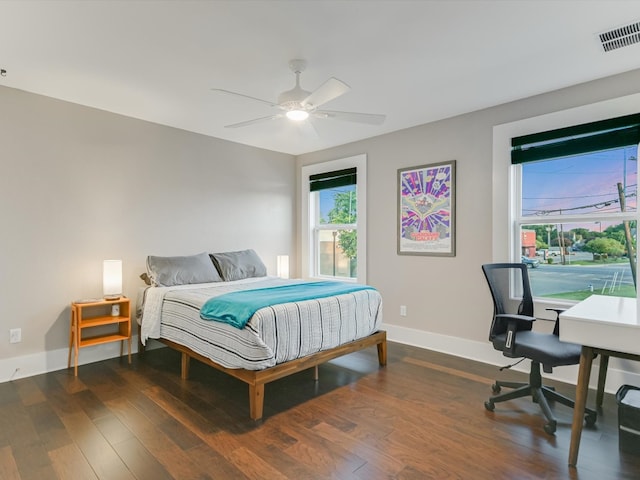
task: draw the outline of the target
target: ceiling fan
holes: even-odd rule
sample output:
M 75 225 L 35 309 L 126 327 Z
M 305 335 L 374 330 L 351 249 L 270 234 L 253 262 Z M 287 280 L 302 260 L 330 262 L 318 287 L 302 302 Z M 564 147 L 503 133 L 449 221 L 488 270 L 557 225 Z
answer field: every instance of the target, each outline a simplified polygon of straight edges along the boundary
M 300 122 L 309 118 L 333 119 L 375 125 L 383 124 L 386 115 L 325 110 L 318 109 L 323 105 L 349 91 L 350 87 L 345 83 L 333 77 L 330 78 L 314 91 L 310 92 L 300 88 L 300 74 L 306 69 L 307 61 L 300 59 L 294 59 L 289 62 L 289 66 L 296 76 L 296 86 L 292 89 L 281 93 L 278 97 L 277 103 L 264 100 L 240 93 L 222 89 L 214 88 L 210 90 L 250 99 L 280 109 L 279 113 L 265 117 L 258 118 L 225 126 L 225 128 L 237 128 L 259 123 L 266 122 L 284 117 L 294 121 Z

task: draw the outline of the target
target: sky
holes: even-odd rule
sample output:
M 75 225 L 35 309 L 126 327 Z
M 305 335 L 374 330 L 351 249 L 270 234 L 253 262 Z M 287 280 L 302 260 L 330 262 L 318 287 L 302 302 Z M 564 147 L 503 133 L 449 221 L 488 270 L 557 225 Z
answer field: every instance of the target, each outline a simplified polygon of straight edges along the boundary
M 546 212 L 553 214 L 588 214 L 620 211 L 619 197 L 617 183 L 620 182 L 626 190 L 626 211 L 636 210 L 637 200 L 637 185 L 638 151 L 637 146 L 629 147 L 545 161 L 533 162 L 523 164 L 523 215 L 544 216 Z M 594 224 L 594 229 L 600 228 Z

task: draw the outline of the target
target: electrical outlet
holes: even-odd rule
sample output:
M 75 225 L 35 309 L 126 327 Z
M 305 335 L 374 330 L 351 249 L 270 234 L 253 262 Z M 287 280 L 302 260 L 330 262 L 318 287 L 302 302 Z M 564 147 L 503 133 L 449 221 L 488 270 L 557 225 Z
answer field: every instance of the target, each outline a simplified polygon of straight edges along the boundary
M 405 305 L 401 305 L 400 308 L 400 316 L 407 316 L 407 307 Z
M 21 341 L 21 330 L 20 328 L 16 328 L 14 329 L 10 329 L 9 332 L 9 342 L 12 343 L 20 343 Z

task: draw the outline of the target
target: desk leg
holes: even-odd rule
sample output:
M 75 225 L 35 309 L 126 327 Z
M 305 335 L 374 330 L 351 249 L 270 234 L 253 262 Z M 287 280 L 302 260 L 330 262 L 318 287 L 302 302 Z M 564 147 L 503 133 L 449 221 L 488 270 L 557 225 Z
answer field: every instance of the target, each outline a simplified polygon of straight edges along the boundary
M 568 464 L 573 467 L 576 467 L 581 436 L 584 420 L 584 416 L 587 399 L 590 375 L 594 353 L 593 348 L 585 346 L 583 346 L 581 352 L 578 377 L 576 389 L 576 394 L 574 412 L 571 433 L 571 438 Z
M 596 399 L 596 407 L 601 408 L 603 404 L 604 389 L 605 387 L 607 370 L 608 368 L 609 356 L 607 355 L 601 354 L 600 361 L 598 383 Z

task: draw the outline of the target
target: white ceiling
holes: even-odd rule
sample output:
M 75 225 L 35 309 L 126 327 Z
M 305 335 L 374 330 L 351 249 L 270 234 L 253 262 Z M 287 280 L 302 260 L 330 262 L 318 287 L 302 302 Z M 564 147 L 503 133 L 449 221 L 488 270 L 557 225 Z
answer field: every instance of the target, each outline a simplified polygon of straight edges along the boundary
M 23 1 L 0 1 L 0 67 L 8 71 L 0 84 L 100 109 L 266 149 L 294 154 L 314 151 L 378 135 L 626 71 L 640 68 L 640 43 L 604 54 L 596 34 L 640 20 L 640 1 L 499 0 L 384 1 L 380 0 L 304 1 L 249 0 L 215 1 Z M 351 91 L 323 106 L 327 109 L 388 115 L 382 126 L 363 125 L 335 120 L 314 119 L 316 135 L 283 119 L 233 130 L 223 126 L 278 112 L 268 105 L 210 91 L 218 87 L 271 101 L 294 86 L 295 78 L 287 66 L 292 58 L 305 58 L 309 64 L 301 79 L 302 87 L 312 91 L 333 75 L 351 86 Z

